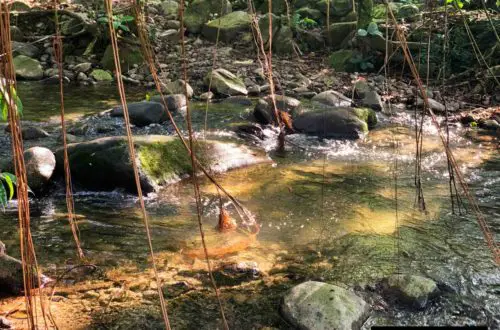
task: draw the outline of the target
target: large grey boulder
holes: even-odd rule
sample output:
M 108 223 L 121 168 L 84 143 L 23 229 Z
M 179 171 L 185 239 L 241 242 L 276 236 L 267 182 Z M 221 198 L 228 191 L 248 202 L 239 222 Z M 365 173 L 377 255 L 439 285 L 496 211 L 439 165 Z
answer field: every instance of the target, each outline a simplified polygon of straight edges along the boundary
M 235 75 L 229 71 L 224 69 L 217 69 L 213 71 L 212 78 L 212 90 L 216 93 L 228 96 L 237 95 L 246 95 L 249 94 L 243 81 Z M 205 78 L 205 83 L 208 87 L 210 78 L 211 73 L 209 72 Z
M 348 139 L 357 139 L 362 137 L 368 132 L 369 128 L 375 126 L 377 122 L 376 115 L 372 109 L 364 108 L 334 107 L 319 111 L 306 112 L 293 119 L 293 126 L 296 131 L 311 135 L 327 138 Z
M 24 55 L 19 55 L 14 58 L 14 64 L 16 76 L 19 78 L 29 80 L 38 80 L 43 78 L 43 70 L 40 62 Z
M 168 119 L 166 112 L 162 104 L 157 102 L 149 102 L 137 102 L 128 104 L 128 110 L 131 124 L 141 127 L 156 123 L 156 124 L 164 122 Z M 112 109 L 111 114 L 112 117 L 123 117 L 123 108 L 119 106 Z
M 186 98 L 184 94 L 176 94 L 172 95 L 168 95 L 164 96 L 167 104 L 168 110 L 172 112 L 179 112 L 184 114 L 186 110 L 187 102 Z M 159 103 L 163 104 L 163 101 L 160 95 L 156 95 L 151 97 L 150 101 Z
M 23 55 L 31 58 L 35 58 L 40 55 L 40 50 L 35 45 L 28 43 L 19 42 L 13 41 L 12 44 L 12 48 L 13 56 Z
M 187 83 L 183 80 L 181 79 L 177 79 L 179 80 L 172 81 L 167 83 L 162 86 L 163 90 L 168 94 L 185 94 L 186 88 L 187 90 L 187 94 L 188 98 L 191 98 L 194 94 L 193 88 Z
M 211 21 L 205 24 L 202 30 L 203 36 L 208 40 L 215 42 L 217 38 L 217 33 L 220 28 L 219 39 L 222 41 L 227 43 L 234 42 L 240 33 L 247 31 L 250 31 L 251 16 L 247 12 L 243 11 L 235 11 L 220 18 Z
M 299 329 L 310 330 L 346 330 L 359 329 L 367 318 L 369 310 L 369 306 L 363 299 L 352 292 L 338 286 L 320 282 L 308 281 L 292 288 L 288 294 L 284 297 L 281 310 L 284 317 L 292 324 Z
M 127 138 L 123 136 L 117 136 L 98 139 L 86 142 L 70 144 L 68 150 L 73 182 L 83 188 L 98 191 L 112 190 L 121 188 L 131 192 L 136 192 L 133 170 L 130 162 L 127 144 Z M 192 171 L 190 157 L 178 137 L 153 135 L 133 137 L 136 150 L 141 186 L 145 192 L 150 192 L 162 186 L 168 185 L 190 176 Z M 245 147 L 233 144 L 207 140 L 198 142 L 196 146 L 196 156 L 208 171 L 219 173 L 231 169 L 269 161 L 265 155 Z M 58 173 L 63 174 L 62 160 L 64 151 L 60 149 L 55 153 L 59 165 L 57 169 Z
M 51 178 L 56 166 L 56 160 L 54 155 L 51 150 L 43 147 L 33 147 L 28 149 L 24 153 L 24 157 L 26 169 L 27 179 L 29 187 L 34 191 L 39 191 L 48 183 Z

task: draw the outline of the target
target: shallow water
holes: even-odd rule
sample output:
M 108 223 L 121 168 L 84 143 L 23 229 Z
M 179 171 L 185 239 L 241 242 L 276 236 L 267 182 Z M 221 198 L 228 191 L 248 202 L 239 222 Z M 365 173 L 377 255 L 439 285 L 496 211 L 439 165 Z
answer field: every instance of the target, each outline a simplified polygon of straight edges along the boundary
M 446 162 L 435 128 L 426 121 L 423 160 L 423 181 L 427 213 L 415 210 L 414 165 L 414 141 L 410 114 L 391 119 L 382 119 L 381 127 L 369 134 L 364 141 L 345 141 L 325 140 L 299 135 L 288 136 L 290 143 L 285 154 L 269 153 L 275 163 L 236 170 L 218 177 L 219 181 L 255 215 L 261 229 L 256 241 L 227 257 L 239 260 L 255 260 L 268 271 L 273 271 L 277 264 L 293 269 L 309 278 L 340 282 L 353 286 L 376 281 L 396 271 L 429 276 L 453 292 L 430 309 L 416 314 L 398 310 L 373 315 L 367 324 L 408 324 L 429 325 L 486 323 L 498 326 L 500 311 L 500 272 L 493 262 L 473 214 L 460 216 L 451 214 Z M 146 267 L 148 253 L 143 225 L 136 198 L 120 192 L 102 193 L 76 191 L 75 201 L 81 240 L 86 254 L 91 261 L 106 268 L 123 265 L 131 260 L 138 265 Z M 198 232 L 192 186 L 187 182 L 181 182 L 147 198 L 155 251 L 170 252 L 186 258 L 186 251 L 199 248 Z M 493 233 L 500 233 L 500 158 L 494 141 L 478 143 L 464 137 L 465 131 L 453 130 L 451 138 L 454 152 L 472 192 L 476 196 Z M 50 269 L 75 257 L 74 246 L 66 217 L 63 191 L 56 191 L 52 196 L 32 201 L 32 230 L 39 260 L 43 267 Z M 250 107 L 221 104 L 211 104 L 208 118 L 210 136 L 245 143 L 227 128 L 245 120 Z M 80 114 L 95 113 L 115 104 L 115 96 L 109 89 L 89 87 L 85 98 L 80 97 L 81 89 L 68 91 L 66 107 L 69 113 Z M 216 188 L 202 180 L 203 220 L 211 249 L 225 242 L 213 229 L 217 223 L 219 199 Z M 20 90 L 26 107 L 25 119 L 47 119 L 57 114 L 57 99 L 42 98 L 36 93 L 31 94 L 21 84 Z M 18 251 L 15 206 L 14 202 L 5 213 L 0 213 L 0 238 L 14 257 Z M 198 128 L 204 127 L 204 103 L 194 103 L 193 117 Z M 261 143 L 261 147 L 270 149 L 275 142 L 272 138 Z M 225 203 L 232 216 L 238 220 L 233 205 Z M 136 100 L 145 92 L 135 91 Z M 32 104 L 42 107 L 40 113 Z

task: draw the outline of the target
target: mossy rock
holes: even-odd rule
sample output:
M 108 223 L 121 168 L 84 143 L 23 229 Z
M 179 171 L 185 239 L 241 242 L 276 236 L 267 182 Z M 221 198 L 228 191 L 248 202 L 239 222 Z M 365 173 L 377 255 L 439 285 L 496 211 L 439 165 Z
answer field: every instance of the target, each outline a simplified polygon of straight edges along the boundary
M 327 43 L 335 49 L 339 49 L 346 38 L 357 29 L 357 22 L 343 22 L 341 23 L 334 23 L 330 25 L 329 31 L 325 31 Z
M 350 60 L 353 56 L 353 51 L 351 50 L 345 49 L 343 50 L 339 50 L 332 53 L 329 58 L 330 63 L 333 69 L 338 72 L 344 72 L 348 71 L 348 68 L 350 64 Z
M 113 79 L 112 75 L 108 71 L 100 69 L 95 69 L 90 73 L 90 77 L 91 77 L 98 82 L 112 81 Z
M 425 307 L 429 299 L 433 297 L 438 292 L 437 284 L 431 279 L 415 275 L 402 275 L 396 274 L 391 276 L 387 279 L 387 283 L 389 292 L 386 292 L 393 295 L 399 301 L 412 307 L 421 308 Z
M 139 46 L 133 45 L 124 42 L 119 44 L 119 52 L 121 68 L 124 73 L 131 69 L 136 65 L 143 64 L 144 60 Z M 101 64 L 104 69 L 112 71 L 115 70 L 113 51 L 112 46 L 108 44 L 101 60 Z
M 217 69 L 212 72 L 214 73 L 209 72 L 205 78 L 204 82 L 208 87 L 209 83 L 211 77 L 212 79 L 212 90 L 217 93 L 223 95 L 229 96 L 238 95 L 247 95 L 248 92 L 243 81 L 235 75 L 229 71 L 224 69 Z
M 373 109 L 369 108 L 354 108 L 353 111 L 356 116 L 368 124 L 368 128 L 371 129 L 375 127 L 378 122 L 376 113 Z
M 373 5 L 373 0 L 358 0 L 357 6 L 358 5 L 357 11 L 358 13 L 358 26 L 359 28 L 363 28 L 367 26 L 372 20 Z
M 241 11 L 235 11 L 224 16 L 218 19 L 213 20 L 204 25 L 202 32 L 203 36 L 207 39 L 214 42 L 216 41 L 218 28 L 220 28 L 220 35 L 219 37 L 221 41 L 229 43 L 230 42 L 234 42 L 240 33 L 245 32 L 250 30 L 251 16 L 247 12 Z
M 166 15 L 168 17 L 175 17 L 175 19 L 178 15 L 179 9 L 179 5 L 176 1 L 172 0 L 168 0 L 161 3 L 161 8 L 165 16 Z
M 221 14 L 221 1 L 217 0 L 194 0 L 186 9 L 184 20 L 185 25 L 187 29 L 190 33 L 200 33 L 205 23 L 209 21 L 211 14 Z M 231 3 L 226 0 L 223 4 L 224 7 L 222 13 L 224 16 L 232 11 Z
M 273 45 L 273 50 L 276 54 L 289 55 L 293 55 L 294 51 L 293 40 L 293 32 L 291 28 L 285 25 L 283 25 L 279 30 L 273 39 L 272 47 Z
M 318 24 L 322 25 L 324 16 L 323 14 L 320 10 L 308 7 L 304 7 L 297 9 L 294 14 L 299 14 L 301 18 L 309 18 L 315 20 Z
M 420 12 L 419 8 L 415 5 L 411 4 L 407 4 L 400 7 L 396 15 L 397 18 L 401 19 L 406 18 L 410 18 L 419 14 Z
M 41 66 L 40 62 L 27 56 L 19 55 L 14 58 L 14 64 L 16 76 L 19 78 L 29 80 L 40 80 L 43 76 L 43 70 Z
M 85 142 L 68 145 L 68 151 L 72 174 L 72 178 L 75 184 L 87 189 L 98 191 L 107 191 L 121 188 L 136 194 L 134 175 L 128 152 L 127 139 L 124 135 L 115 137 L 107 137 Z M 147 136 L 135 136 L 134 141 L 139 169 L 139 175 L 141 186 L 145 192 L 150 192 L 166 185 L 174 183 L 192 174 L 191 160 L 181 141 L 177 137 L 153 135 Z M 195 148 L 198 160 L 210 171 L 217 173 L 243 166 L 265 162 L 267 158 L 261 154 L 233 144 L 214 141 L 199 141 Z M 61 176 L 64 172 L 63 165 L 63 149 L 56 151 L 57 166 L 56 170 Z
M 269 15 L 263 15 L 259 20 L 259 27 L 264 44 L 267 44 L 269 40 Z M 280 28 L 281 27 L 282 19 L 281 17 L 274 14 L 271 15 L 272 19 L 272 35 L 275 36 Z

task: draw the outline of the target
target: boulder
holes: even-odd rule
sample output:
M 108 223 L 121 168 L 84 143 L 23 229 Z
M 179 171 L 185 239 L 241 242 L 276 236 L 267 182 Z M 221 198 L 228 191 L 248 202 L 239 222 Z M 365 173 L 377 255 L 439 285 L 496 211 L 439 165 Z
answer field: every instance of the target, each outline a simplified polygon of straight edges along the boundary
M 387 287 L 386 294 L 390 296 L 391 299 L 395 299 L 404 304 L 417 308 L 424 308 L 429 300 L 431 298 L 438 292 L 437 284 L 432 280 L 425 277 L 414 275 L 400 275 L 396 274 L 391 276 L 387 280 Z
M 228 96 L 237 95 L 247 95 L 248 92 L 243 81 L 232 73 L 227 70 L 223 69 L 217 69 L 213 71 L 212 78 L 212 90 L 217 93 Z M 211 73 L 209 72 L 205 78 L 205 83 L 208 87 Z
M 13 41 L 12 44 L 12 48 L 13 56 L 15 57 L 19 55 L 23 55 L 31 58 L 35 58 L 39 56 L 40 54 L 40 50 L 35 45 L 28 43 Z
M 274 36 L 272 46 L 273 46 L 273 50 L 276 54 L 289 55 L 294 55 L 293 32 L 290 27 L 283 25 Z
M 271 96 L 266 96 L 265 98 L 259 99 L 254 109 L 253 115 L 257 122 L 261 124 L 269 124 L 273 123 L 275 118 L 274 109 L 272 102 Z M 293 117 L 297 116 L 301 111 L 301 105 L 300 101 L 294 98 L 286 96 L 280 95 L 275 95 L 276 106 L 279 111 L 283 111 L 289 113 Z
M 357 99 L 357 104 L 361 106 L 372 108 L 376 111 L 381 111 L 383 108 L 383 103 L 381 98 L 379 94 L 370 86 L 368 84 L 365 80 L 360 80 L 355 83 L 355 95 Z
M 339 23 L 333 23 L 330 25 L 329 32 L 325 31 L 326 35 L 325 40 L 326 38 L 327 43 L 335 49 L 339 49 L 344 41 L 351 33 L 357 29 L 357 22 L 341 22 Z
M 166 0 L 161 3 L 161 8 L 163 12 L 164 15 L 168 17 L 172 17 L 177 18 L 177 17 L 179 13 L 179 5 L 176 1 L 172 0 Z
M 261 17 L 258 22 L 260 31 L 261 31 L 261 34 L 264 44 L 267 44 L 269 40 L 269 15 L 266 14 Z M 275 37 L 281 25 L 281 18 L 278 16 L 274 14 L 271 15 L 272 19 L 272 35 Z
M 48 183 L 51 178 L 56 166 L 56 160 L 54 154 L 49 149 L 41 147 L 33 147 L 28 149 L 24 153 L 24 157 L 26 169 L 27 179 L 29 187 L 34 191 L 39 191 Z
M 133 170 L 130 163 L 126 137 L 122 136 L 102 138 L 86 142 L 71 144 L 67 147 L 71 166 L 73 182 L 86 189 L 97 190 L 113 190 L 119 188 L 132 192 L 136 192 Z M 153 135 L 134 137 L 141 185 L 145 192 L 150 192 L 162 186 L 174 183 L 189 176 L 192 171 L 190 157 L 178 137 Z M 196 146 L 197 159 L 211 172 L 218 173 L 231 169 L 269 161 L 266 156 L 243 146 L 238 146 L 234 144 L 207 140 L 198 142 Z M 56 153 L 57 159 L 62 160 L 64 150 L 60 149 Z M 63 170 L 62 166 L 58 166 L 57 171 L 62 174 Z
M 10 26 L 11 39 L 14 43 L 14 41 L 21 42 L 24 40 L 24 34 L 19 27 L 15 26 Z
M 340 93 L 332 90 L 327 90 L 316 95 L 311 99 L 314 103 L 326 106 L 341 107 L 348 107 L 352 105 L 352 100 Z
M 327 109 L 319 111 L 306 112 L 293 119 L 293 126 L 296 131 L 311 135 L 327 138 L 348 139 L 358 139 L 368 132 L 369 128 L 375 126 L 377 121 L 375 113 L 370 109 L 362 108 L 336 107 L 332 107 Z
M 407 5 L 402 5 L 396 13 L 396 17 L 400 19 L 405 19 L 410 18 L 414 16 L 419 14 L 419 9 L 416 5 L 412 4 L 405 4 Z
M 74 71 L 79 72 L 87 73 L 88 72 L 92 69 L 92 63 L 88 62 L 83 62 L 85 63 L 80 63 L 76 65 L 75 64 Z
M 193 0 L 186 9 L 185 16 L 185 25 L 189 33 L 200 33 L 205 23 L 209 21 L 211 13 L 221 14 L 221 0 Z M 224 0 L 223 5 L 223 9 L 222 14 L 225 15 L 231 12 L 232 10 L 231 4 L 229 0 Z
M 373 0 L 358 0 L 356 11 L 357 9 L 358 23 L 358 27 L 363 28 L 367 27 L 370 22 L 372 21 L 373 9 L 374 5 Z
M 38 80 L 43 78 L 43 70 L 41 65 L 39 61 L 23 55 L 19 55 L 14 58 L 15 73 L 17 77 L 22 79 L 33 80 Z
M 144 102 L 137 102 L 128 104 L 128 108 L 130 123 L 140 127 L 146 126 L 154 123 L 157 124 L 164 122 L 168 119 L 166 112 L 162 104 L 157 102 L 150 102 L 146 101 Z M 123 108 L 119 106 L 112 109 L 111 114 L 112 117 L 123 117 Z
M 237 40 L 238 35 L 243 32 L 250 31 L 251 16 L 247 12 L 243 11 L 236 11 L 226 15 L 222 17 L 211 21 L 205 24 L 202 30 L 202 33 L 205 38 L 215 43 L 217 36 L 217 32 L 220 26 L 220 33 L 219 38 L 222 42 L 231 43 Z
M 350 64 L 350 60 L 353 56 L 353 51 L 348 49 L 343 49 L 334 52 L 330 54 L 329 60 L 330 64 L 335 71 L 340 72 L 347 72 L 349 69 Z
M 176 111 L 183 113 L 186 111 L 187 101 L 186 103 L 186 98 L 184 94 L 176 94 L 172 95 L 169 95 L 165 96 L 165 100 L 167 104 L 168 110 L 173 112 Z M 159 103 L 163 104 L 163 101 L 160 95 L 156 95 L 151 97 L 150 101 Z
M 31 140 L 48 137 L 50 134 L 44 130 L 38 127 L 30 126 L 22 126 L 21 130 L 23 139 L 26 140 Z M 9 133 L 11 132 L 10 125 L 5 126 L 5 132 Z
M 139 65 L 144 62 L 142 54 L 139 46 L 130 44 L 126 42 L 119 42 L 119 52 L 121 68 L 123 72 L 126 72 L 133 68 L 135 65 Z M 114 59 L 112 45 L 108 45 L 105 51 L 101 60 L 101 64 L 104 69 L 114 72 L 115 68 Z
M 107 71 L 100 69 L 95 69 L 88 75 L 96 81 L 99 82 L 112 81 L 113 79 L 112 75 Z
M 431 109 L 436 112 L 439 113 L 445 113 L 446 109 L 444 105 L 441 103 L 431 98 L 428 98 L 428 102 Z M 424 103 L 423 99 L 419 97 L 418 99 L 417 97 L 417 106 L 419 107 L 423 107 Z
M 193 88 L 187 83 L 183 80 L 180 79 L 161 85 L 165 93 L 170 94 L 185 94 L 185 86 L 183 85 L 187 84 L 187 94 L 188 98 L 189 98 L 193 97 L 194 93 Z
M 360 297 L 354 293 L 338 286 L 320 282 L 313 281 L 309 281 L 293 287 L 290 291 L 284 298 L 281 308 L 282 316 L 298 329 L 311 330 L 347 330 L 360 329 L 364 322 L 368 318 L 369 305 Z

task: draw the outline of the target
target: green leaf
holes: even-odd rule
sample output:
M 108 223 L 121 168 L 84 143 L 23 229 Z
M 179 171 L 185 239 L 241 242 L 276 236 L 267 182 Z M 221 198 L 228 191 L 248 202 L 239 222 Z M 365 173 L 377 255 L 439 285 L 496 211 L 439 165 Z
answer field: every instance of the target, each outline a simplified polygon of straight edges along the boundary
M 360 29 L 357 31 L 357 35 L 362 37 L 366 37 L 368 34 L 368 32 L 364 29 Z
M 114 29 L 117 29 L 121 24 L 121 23 L 117 21 L 113 21 L 113 25 Z
M 122 24 L 124 22 L 130 22 L 134 21 L 134 18 L 135 17 L 126 15 L 122 17 L 121 20 Z
M 11 200 L 14 194 L 14 186 L 12 181 L 10 177 L 10 176 L 6 175 L 8 176 L 3 176 L 3 178 L 7 185 L 9 189 L 9 198 L 7 199 Z
M 15 101 L 17 109 L 17 113 L 20 115 L 22 115 L 23 111 L 23 105 L 14 87 L 15 86 L 11 86 L 11 92 L 12 96 Z
M 122 31 L 130 32 L 130 28 L 129 30 L 128 26 L 121 24 L 119 25 L 119 29 L 124 30 Z
M 376 35 L 378 31 L 379 32 L 380 32 L 376 23 L 375 22 L 371 22 L 368 26 L 367 30 L 368 34 L 372 35 Z
M 98 24 L 99 23 L 104 23 L 102 24 L 108 23 L 108 18 L 106 17 L 101 17 L 97 19 Z
M 1 103 L 0 101 L 1 110 L 2 114 L 2 120 L 6 121 L 8 118 L 8 111 L 7 102 L 4 100 L 3 99 Z
M 0 207 L 1 205 L 4 209 L 7 203 L 7 194 L 5 189 L 2 183 L 0 181 Z

